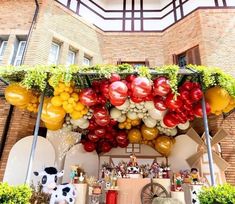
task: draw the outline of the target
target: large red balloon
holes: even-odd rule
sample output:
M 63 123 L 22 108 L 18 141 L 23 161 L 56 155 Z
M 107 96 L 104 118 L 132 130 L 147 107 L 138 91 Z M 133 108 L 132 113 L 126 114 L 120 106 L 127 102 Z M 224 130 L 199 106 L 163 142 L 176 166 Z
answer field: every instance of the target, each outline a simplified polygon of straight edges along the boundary
M 194 114 L 198 117 L 203 117 L 202 105 L 201 102 L 198 102 L 193 108 L 193 110 Z M 206 111 L 207 115 L 210 114 L 211 110 L 209 103 L 206 102 Z
M 110 83 L 107 81 L 103 81 L 105 82 L 101 83 L 100 88 L 100 90 L 103 96 L 108 99 L 109 97 L 109 89 Z
M 133 102 L 135 103 L 139 103 L 145 100 L 143 99 L 145 98 L 139 98 L 132 95 L 130 97 Z
M 112 147 L 111 146 L 108 142 L 105 141 L 101 143 L 101 151 L 105 153 L 110 151 Z
M 121 79 L 120 75 L 119 75 L 115 73 L 113 73 L 110 78 L 109 80 L 111 83 L 116 81 L 120 81 Z
M 94 110 L 93 116 L 94 114 L 95 119 L 102 119 L 108 116 L 109 114 L 108 110 L 104 107 L 96 107 Z
M 176 126 L 179 122 L 177 119 L 175 114 L 171 112 L 169 112 L 164 116 L 163 121 L 163 123 L 168 127 L 172 127 Z
M 127 140 L 127 136 L 126 132 L 122 131 L 118 132 L 118 134 L 116 136 L 116 140 L 118 143 L 119 144 L 125 142 Z
M 139 98 L 143 98 L 148 96 L 152 91 L 152 86 L 150 80 L 146 79 L 148 78 L 140 77 L 138 77 L 134 79 L 131 84 L 131 88 L 133 96 Z
M 116 81 L 112 83 L 111 83 L 109 87 L 109 94 L 110 98 L 115 99 L 113 100 L 118 99 L 122 99 L 122 100 L 127 98 L 128 94 L 128 89 L 125 83 L 120 81 Z
M 120 143 L 118 143 L 118 145 L 119 147 L 124 148 L 128 146 L 129 144 L 129 140 L 128 139 Z
M 105 117 L 100 119 L 97 118 L 96 121 L 97 124 L 103 127 L 103 126 L 107 126 L 110 122 L 110 117 L 108 116 Z
M 89 141 L 88 141 L 84 143 L 84 147 L 85 151 L 90 152 L 94 151 L 96 147 L 96 146 L 93 142 Z
M 184 100 L 189 100 L 190 98 L 190 92 L 188 90 L 182 89 L 179 91 L 180 97 Z
M 193 101 L 196 102 L 200 100 L 203 96 L 203 93 L 201 89 L 199 88 L 193 88 L 190 92 L 190 96 Z
M 193 82 L 187 81 L 185 82 L 184 83 L 181 87 L 181 89 L 188 90 L 188 91 L 192 89 L 194 86 Z
M 168 79 L 164 77 L 159 77 L 155 79 L 154 78 L 153 84 L 154 82 L 153 91 L 153 95 L 156 96 L 156 95 L 163 96 L 167 95 L 171 90 L 170 84 Z
M 136 78 L 138 77 L 134 75 L 129 75 L 126 77 L 126 81 L 130 83 Z
M 164 98 L 160 96 L 155 96 L 153 100 L 155 108 L 161 111 L 163 111 L 167 109 L 166 104 L 165 106 Z
M 88 89 L 83 89 L 80 94 L 80 99 L 81 103 L 82 103 L 87 106 L 92 106 L 96 104 L 97 102 L 97 96 L 93 89 L 91 88 L 86 88 Z
M 165 102 L 165 104 L 167 107 L 168 108 L 172 110 L 175 110 L 180 108 L 183 104 L 183 103 L 180 97 L 178 95 L 175 100 L 175 95 L 172 93 L 171 93 L 167 95 Z
M 97 127 L 94 131 L 95 135 L 96 135 L 100 138 L 104 137 L 106 133 L 106 132 L 105 128 L 99 127 Z
M 88 136 L 88 138 L 90 141 L 95 143 L 95 142 L 99 141 L 100 137 L 93 132 L 89 132 L 87 138 Z
M 120 99 L 122 98 L 117 99 L 113 98 L 110 98 L 110 103 L 115 106 L 120 106 L 124 104 L 126 100 L 127 99 Z

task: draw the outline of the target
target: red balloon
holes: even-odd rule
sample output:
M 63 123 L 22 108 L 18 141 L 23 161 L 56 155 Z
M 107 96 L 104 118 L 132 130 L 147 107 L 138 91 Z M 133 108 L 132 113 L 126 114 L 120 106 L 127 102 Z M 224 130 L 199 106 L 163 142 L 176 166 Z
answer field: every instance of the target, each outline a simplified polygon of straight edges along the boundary
M 109 86 L 110 86 L 109 82 L 105 81 L 106 82 L 101 83 L 100 88 L 100 90 L 102 94 L 105 98 L 109 99 Z
M 106 132 L 105 128 L 99 127 L 97 127 L 94 131 L 95 135 L 96 135 L 100 138 L 104 137 L 106 133 Z
M 183 104 L 183 103 L 180 97 L 178 95 L 175 100 L 175 95 L 173 93 L 169 93 L 171 94 L 168 94 L 165 101 L 166 107 L 172 110 L 175 110 L 180 108 Z
M 118 143 L 118 146 L 122 148 L 126 148 L 129 144 L 129 140 L 125 140 L 124 142 L 120 143 Z
M 93 89 L 89 88 L 85 89 L 83 89 L 80 94 L 80 99 L 81 103 L 82 103 L 87 106 L 92 106 L 96 104 L 97 102 L 97 96 Z
M 203 117 L 202 105 L 201 102 L 198 102 L 193 108 L 194 115 L 196 115 L 198 117 Z M 211 110 L 209 103 L 206 102 L 206 111 L 207 115 L 210 114 Z
M 99 125 L 103 127 L 108 125 L 110 122 L 110 117 L 108 116 L 105 117 L 100 119 L 96 119 L 96 123 Z
M 150 94 L 142 99 L 144 99 L 144 101 L 152 101 L 154 97 L 152 94 Z
M 110 98 L 115 99 L 122 99 L 122 100 L 127 98 L 128 89 L 125 83 L 120 81 L 116 81 L 116 82 L 111 83 L 109 87 L 109 94 Z
M 113 73 L 110 78 L 109 80 L 111 83 L 116 81 L 120 81 L 121 79 L 120 75 L 119 75 L 115 73 Z
M 176 117 L 174 113 L 170 112 L 169 112 L 164 116 L 163 121 L 163 123 L 168 127 L 175 127 L 178 123 L 179 125 L 179 122 Z
M 93 132 L 89 132 L 87 138 L 88 136 L 88 138 L 90 141 L 95 143 L 95 142 L 99 141 L 100 137 Z
M 112 140 L 114 141 L 111 141 L 111 144 L 113 148 L 119 147 L 118 146 L 118 144 L 116 140 Z
M 188 111 L 192 110 L 193 106 L 192 108 L 192 104 L 185 103 L 184 102 L 183 107 L 186 111 Z
M 118 133 L 116 137 L 116 141 L 119 143 L 117 144 L 122 143 L 127 140 L 127 136 L 126 132 L 122 131 L 118 132 Z
M 133 102 L 135 103 L 139 103 L 145 100 L 143 99 L 145 98 L 139 98 L 132 95 L 130 97 Z
M 110 151 L 112 147 L 111 146 L 109 143 L 104 141 L 104 142 L 101 143 L 101 151 L 105 153 Z
M 196 102 L 200 100 L 201 100 L 202 96 L 203 98 L 203 93 L 201 89 L 199 88 L 193 88 L 190 93 L 190 96 L 192 100 Z
M 94 114 L 95 119 L 101 119 L 107 117 L 109 114 L 108 110 L 104 107 L 96 107 L 94 110 L 93 116 Z
M 190 100 L 190 92 L 184 89 L 182 89 L 179 91 L 180 97 L 184 100 Z
M 130 83 L 136 78 L 138 77 L 134 75 L 129 75 L 126 77 L 126 81 Z
M 176 115 L 175 115 L 177 119 L 179 122 L 179 123 L 183 123 L 183 124 L 187 122 L 188 119 L 187 112 L 184 111 L 176 113 Z
M 142 98 L 146 97 L 150 94 L 152 90 L 152 86 L 150 80 L 146 79 L 148 78 L 140 77 L 138 77 L 134 79 L 131 84 L 131 89 L 134 97 Z
M 115 106 L 119 106 L 125 103 L 126 99 L 122 99 L 118 98 L 120 99 L 110 98 L 110 103 Z
M 104 137 L 106 138 L 104 139 L 108 139 L 107 140 L 112 142 L 114 139 L 114 135 L 109 132 L 107 132 Z
M 159 77 L 155 79 L 154 79 L 153 83 L 154 83 L 153 91 L 153 95 L 156 96 L 156 95 L 163 96 L 167 95 L 171 90 L 170 84 L 168 79 L 164 77 Z
M 183 85 L 180 87 L 183 89 L 190 91 L 194 86 L 193 82 L 187 81 L 185 81 Z
M 163 111 L 167 109 L 166 104 L 165 106 L 164 98 L 160 96 L 155 96 L 153 100 L 155 108 L 161 111 Z
M 110 120 L 110 125 L 113 126 L 117 125 L 118 122 L 113 119 Z
M 96 147 L 96 146 L 93 142 L 89 141 L 88 141 L 84 143 L 84 147 L 85 151 L 90 152 L 94 151 Z

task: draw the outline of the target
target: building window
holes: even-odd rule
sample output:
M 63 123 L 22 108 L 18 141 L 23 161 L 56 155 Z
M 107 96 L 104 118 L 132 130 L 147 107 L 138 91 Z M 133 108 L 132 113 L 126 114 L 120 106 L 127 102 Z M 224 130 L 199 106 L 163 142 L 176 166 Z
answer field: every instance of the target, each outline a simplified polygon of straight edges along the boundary
M 91 64 L 91 58 L 87 57 L 84 57 L 83 60 L 83 65 L 88 66 L 92 65 Z
M 60 45 L 56 43 L 53 42 L 51 46 L 51 47 L 48 60 L 48 64 L 53 65 L 57 65 L 58 63 L 60 49 Z
M 140 153 L 141 152 L 140 145 L 141 144 L 129 144 L 126 148 L 126 152 L 129 153 Z
M 178 64 L 180 68 L 184 68 L 187 64 L 186 57 L 186 53 L 179 55 L 178 58 Z
M 16 66 L 22 65 L 21 64 L 22 60 L 26 44 L 26 41 L 19 41 L 18 47 L 17 50 L 14 61 L 13 65 Z
M 3 60 L 3 56 L 7 46 L 7 41 L 2 41 L 0 45 L 0 65 L 1 65 Z
M 67 58 L 66 66 L 67 64 L 67 66 L 75 64 L 75 60 L 76 54 L 74 51 L 69 50 Z

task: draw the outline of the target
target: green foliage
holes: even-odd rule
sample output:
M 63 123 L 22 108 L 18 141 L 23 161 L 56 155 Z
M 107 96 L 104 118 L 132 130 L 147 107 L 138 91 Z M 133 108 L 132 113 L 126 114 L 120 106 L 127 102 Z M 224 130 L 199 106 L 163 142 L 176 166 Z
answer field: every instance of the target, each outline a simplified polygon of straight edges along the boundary
M 217 67 L 209 67 L 203 66 L 189 65 L 189 67 L 197 71 L 202 75 L 202 79 L 204 87 L 204 89 L 217 85 L 227 90 L 231 96 L 235 97 L 235 78 L 232 76 L 226 73 L 221 69 Z
M 176 65 L 168 65 L 151 69 L 147 67 L 139 67 L 136 71 L 131 65 L 127 64 L 116 65 L 98 65 L 87 67 L 89 66 L 82 66 L 72 65 L 68 67 L 62 65 L 54 66 L 47 66 L 39 65 L 31 67 L 26 65 L 15 67 L 12 66 L 0 67 L 0 77 L 2 77 L 6 80 L 10 82 L 21 82 L 22 85 L 29 89 L 34 89 L 37 91 L 42 91 L 46 88 L 47 95 L 50 95 L 52 88 L 47 85 L 48 79 L 50 86 L 55 87 L 61 81 L 68 83 L 71 81 L 75 81 L 77 87 L 83 88 L 89 85 L 88 81 L 91 81 L 95 79 L 106 78 L 110 78 L 112 73 L 119 73 L 123 77 L 129 74 L 133 73 L 151 79 L 151 76 L 156 74 L 165 75 L 169 78 L 171 87 L 173 92 L 177 95 L 179 83 L 179 67 Z M 226 89 L 231 96 L 235 97 L 235 79 L 231 75 L 224 73 L 221 69 L 213 67 L 198 66 L 194 65 L 190 65 L 189 67 L 197 71 L 202 76 L 203 88 L 206 89 L 213 86 L 217 85 L 222 87 Z
M 200 192 L 198 196 L 200 203 L 201 204 L 216 204 L 214 203 L 223 204 L 234 204 L 235 202 L 235 187 L 228 184 L 223 184 L 225 185 L 219 185 L 215 187 L 206 187 Z
M 6 183 L 0 183 L 0 203 L 3 204 L 27 204 L 31 203 L 29 201 L 31 197 L 32 193 L 30 187 L 25 185 L 17 186 L 11 186 Z

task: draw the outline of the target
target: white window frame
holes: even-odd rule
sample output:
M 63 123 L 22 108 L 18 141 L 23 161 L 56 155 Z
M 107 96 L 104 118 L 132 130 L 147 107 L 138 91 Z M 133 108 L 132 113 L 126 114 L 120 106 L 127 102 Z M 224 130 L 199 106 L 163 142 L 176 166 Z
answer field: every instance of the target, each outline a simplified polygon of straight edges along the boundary
M 66 65 L 69 66 L 75 64 L 76 52 L 75 52 L 71 50 L 68 51 L 68 52 Z M 69 59 L 69 54 L 71 53 L 73 57 L 72 58 L 72 63 L 68 61 Z
M 0 51 L 0 64 L 1 66 L 4 54 L 6 47 L 5 48 L 4 50 L 4 46 L 8 46 L 7 45 L 7 41 L 3 41 L 1 42 Z
M 52 63 L 56 65 L 58 64 L 59 55 L 60 51 L 60 44 L 53 42 L 52 42 L 50 50 L 48 59 L 48 63 L 51 64 L 49 61 L 49 59 L 51 52 L 52 45 L 56 46 L 57 48 L 57 52 L 55 58 L 55 63 Z
M 21 63 L 22 59 L 26 44 L 26 41 L 20 41 L 18 46 L 16 54 L 13 65 L 15 66 L 19 66 Z M 23 55 L 19 55 L 19 53 L 21 49 L 22 44 L 24 44 L 24 48 L 22 54 Z M 20 61 L 20 64 L 17 65 L 17 61 Z
M 84 56 L 83 61 L 83 65 L 86 66 L 90 66 L 91 64 L 91 58 L 90 58 L 86 56 Z M 89 62 L 90 63 L 85 63 L 85 61 Z

